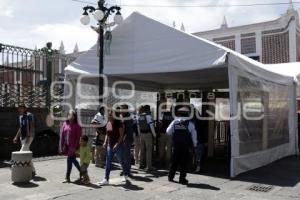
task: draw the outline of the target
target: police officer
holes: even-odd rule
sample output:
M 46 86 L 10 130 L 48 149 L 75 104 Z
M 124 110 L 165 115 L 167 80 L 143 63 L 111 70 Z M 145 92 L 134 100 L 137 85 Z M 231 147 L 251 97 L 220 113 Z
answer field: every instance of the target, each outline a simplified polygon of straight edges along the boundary
M 149 171 L 153 170 L 152 163 L 152 158 L 153 140 L 152 135 L 155 139 L 156 135 L 156 134 L 154 126 L 154 121 L 151 115 L 150 107 L 149 105 L 145 105 L 141 111 L 143 112 L 138 116 L 138 123 L 137 125 L 139 134 L 141 139 L 140 162 L 140 168 L 144 168 L 143 163 L 144 165 L 145 159 L 146 161 L 146 167 L 147 171 Z
M 167 134 L 171 135 L 173 140 L 173 145 L 172 160 L 170 168 L 168 177 L 169 181 L 173 182 L 178 167 L 180 167 L 180 172 L 179 183 L 183 184 L 187 184 L 188 180 L 186 179 L 188 159 L 189 152 L 190 148 L 196 148 L 197 144 L 197 133 L 193 122 L 189 119 L 190 111 L 189 106 L 183 106 L 179 107 L 177 105 L 175 109 L 176 117 L 167 128 Z

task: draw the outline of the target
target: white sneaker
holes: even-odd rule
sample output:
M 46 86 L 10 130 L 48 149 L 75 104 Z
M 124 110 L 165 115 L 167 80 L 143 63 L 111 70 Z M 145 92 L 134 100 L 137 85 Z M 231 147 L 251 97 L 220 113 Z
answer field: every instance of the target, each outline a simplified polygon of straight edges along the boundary
M 122 182 L 126 182 L 129 181 L 129 177 L 127 176 L 123 176 L 122 181 Z
M 108 185 L 109 183 L 109 181 L 108 180 L 104 178 L 104 179 L 96 184 L 101 185 Z

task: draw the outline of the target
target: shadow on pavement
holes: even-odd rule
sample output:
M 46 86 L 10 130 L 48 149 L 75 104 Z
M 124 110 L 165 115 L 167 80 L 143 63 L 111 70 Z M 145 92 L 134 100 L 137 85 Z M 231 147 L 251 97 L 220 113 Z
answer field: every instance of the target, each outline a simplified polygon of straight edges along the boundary
M 99 189 L 102 187 L 100 186 L 92 183 L 88 184 L 84 184 L 79 181 L 76 181 L 72 182 L 73 184 L 87 187 L 95 189 Z
M 243 173 L 234 178 L 231 179 L 229 173 L 229 164 L 228 160 L 222 159 L 205 159 L 205 161 L 201 175 L 231 180 L 235 180 L 239 181 L 248 182 L 256 184 L 261 184 L 278 186 L 283 187 L 293 187 L 300 182 L 300 156 L 290 156 L 274 162 L 266 166 Z
M 146 172 L 152 176 L 148 176 L 148 177 L 152 177 L 157 178 L 163 177 L 168 175 L 168 171 L 161 171 L 163 170 L 158 171 L 152 170 L 153 171 L 148 171 Z
M 202 169 L 202 172 L 199 174 L 214 177 L 229 179 L 230 177 L 230 173 L 229 175 L 230 170 L 229 165 L 229 161 L 225 159 L 216 159 L 212 158 L 210 159 L 205 159 L 204 162 Z
M 11 164 L 7 161 L 0 161 L 0 168 L 6 168 L 11 167 Z
M 43 177 L 37 176 L 35 176 L 32 180 L 35 182 L 42 182 L 47 181 L 47 179 Z
M 201 184 L 189 183 L 187 186 L 187 187 L 192 188 L 205 189 L 209 190 L 213 190 L 217 191 L 221 189 L 207 184 Z
M 115 185 L 112 186 L 117 187 L 122 187 L 127 190 L 130 191 L 138 191 L 143 190 L 145 189 L 141 187 L 133 184 L 129 181 L 128 180 L 125 184 Z
M 40 186 L 38 184 L 31 182 L 27 182 L 29 183 L 13 183 L 14 186 L 21 188 L 34 188 Z
M 237 180 L 241 181 L 257 183 L 262 184 L 279 186 L 284 187 L 293 187 L 299 183 L 300 181 L 300 157 L 296 156 L 292 156 L 280 160 L 275 162 L 271 164 L 251 171 L 244 173 L 240 175 L 234 179 L 232 180 Z
M 146 176 L 147 177 L 139 176 L 131 175 L 130 178 L 136 181 L 147 182 L 153 182 L 153 180 L 149 178 Z

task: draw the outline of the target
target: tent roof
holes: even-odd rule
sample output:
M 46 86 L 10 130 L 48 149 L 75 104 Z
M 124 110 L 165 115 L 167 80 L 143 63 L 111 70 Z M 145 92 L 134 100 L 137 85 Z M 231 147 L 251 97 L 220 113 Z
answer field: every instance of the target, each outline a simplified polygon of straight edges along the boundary
M 232 62 L 238 68 L 243 68 L 251 72 L 261 74 L 261 78 L 265 78 L 267 73 L 271 77 L 270 80 L 282 80 L 284 83 L 287 77 L 270 72 L 262 64 L 215 43 L 175 29 L 135 12 L 134 12 L 120 25 L 112 30 L 112 41 L 110 47 L 110 54 L 105 54 L 104 65 L 104 74 L 108 75 L 111 80 L 130 80 L 147 88 L 174 89 L 201 89 L 201 87 L 210 88 L 228 88 L 228 62 Z M 99 59 L 97 56 L 97 45 L 95 45 L 85 53 L 80 55 L 75 61 L 65 68 L 66 74 L 98 74 Z
M 105 55 L 104 66 L 104 74 L 146 73 L 153 72 L 169 72 L 171 68 L 173 71 L 187 71 L 219 65 L 225 61 L 222 57 L 227 51 L 219 45 L 175 29 L 135 12 L 134 12 L 120 25 L 112 31 L 111 54 Z M 71 65 L 66 68 L 66 73 L 98 73 L 98 67 L 97 49 L 97 45 L 95 45 L 84 54 L 80 55 Z
M 300 63 L 298 62 L 294 62 L 292 63 L 288 63 L 274 64 L 270 64 L 264 65 L 264 68 L 270 71 L 280 74 L 293 77 L 297 80 L 297 76 L 300 75 Z

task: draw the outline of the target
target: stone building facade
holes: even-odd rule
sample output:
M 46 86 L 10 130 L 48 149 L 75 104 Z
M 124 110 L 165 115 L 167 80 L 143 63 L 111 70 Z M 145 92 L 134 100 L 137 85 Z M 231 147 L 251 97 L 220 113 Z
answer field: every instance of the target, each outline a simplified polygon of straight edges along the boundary
M 215 30 L 192 33 L 195 35 L 213 41 L 226 47 L 241 53 L 247 56 L 266 64 L 296 62 L 300 62 L 300 26 L 298 13 L 293 6 L 292 1 L 290 1 L 287 11 L 279 18 L 275 20 L 266 22 L 253 24 L 234 27 L 228 27 L 225 17 L 220 28 Z

